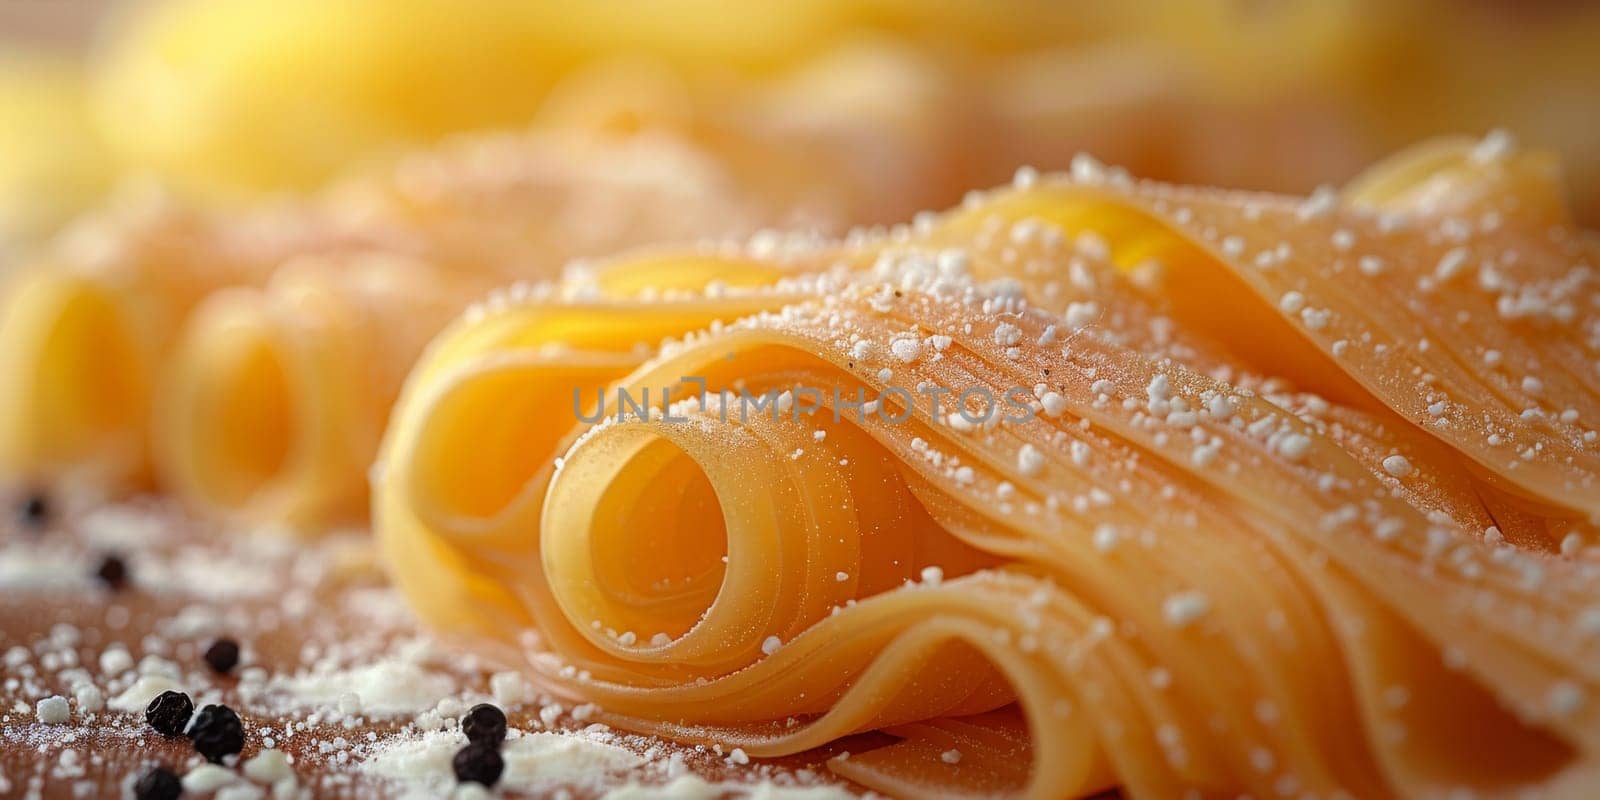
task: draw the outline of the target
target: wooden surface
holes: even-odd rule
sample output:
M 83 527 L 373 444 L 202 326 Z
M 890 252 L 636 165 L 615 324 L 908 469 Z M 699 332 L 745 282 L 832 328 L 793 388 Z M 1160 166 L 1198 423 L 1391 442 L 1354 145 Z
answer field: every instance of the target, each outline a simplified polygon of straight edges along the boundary
M 281 536 L 199 527 L 155 501 L 82 513 L 55 512 L 46 526 L 19 525 L 15 497 L 6 499 L 0 530 L 0 645 L 5 677 L 0 700 L 0 797 L 118 797 L 126 779 L 157 763 L 181 774 L 204 761 L 185 739 L 167 739 L 146 726 L 141 715 L 105 710 L 90 715 L 72 702 L 72 719 L 62 726 L 37 721 L 34 703 L 54 693 L 73 698 L 72 684 L 86 677 L 112 699 L 140 670 L 139 665 L 119 675 L 102 674 L 101 654 L 121 642 L 136 666 L 149 654 L 176 664 L 180 686 L 201 703 L 218 701 L 237 709 L 247 729 L 243 760 L 255 755 L 269 739 L 292 757 L 301 796 L 391 797 L 417 793 L 417 786 L 373 777 L 360 766 L 375 749 L 419 736 L 417 720 L 432 721 L 428 713 L 362 714 L 352 726 L 332 703 L 306 703 L 275 689 L 275 681 L 327 660 L 358 666 L 428 642 L 381 574 L 363 531 L 305 543 Z M 765 764 L 735 765 L 723 754 L 612 730 L 546 711 L 538 698 L 506 708 L 512 729 L 555 732 L 622 747 L 645 758 L 645 765 L 619 774 L 595 774 L 562 784 L 575 797 L 595 797 L 622 783 L 664 784 L 686 770 L 713 782 L 813 787 L 795 794 L 813 798 L 844 793 L 822 763 L 833 751 L 812 753 Z M 487 698 L 492 667 L 462 649 L 432 644 L 421 668 L 447 679 L 452 690 L 439 700 L 467 705 Z M 229 676 L 214 675 L 200 656 L 219 634 L 238 639 L 245 652 L 244 663 Z M 112 592 L 92 576 L 104 554 L 118 551 L 130 565 L 131 585 Z M 547 796 L 559 786 L 524 784 L 506 796 Z M 744 791 L 728 784 L 718 790 L 727 797 Z M 251 681 L 238 677 L 251 666 L 258 668 Z

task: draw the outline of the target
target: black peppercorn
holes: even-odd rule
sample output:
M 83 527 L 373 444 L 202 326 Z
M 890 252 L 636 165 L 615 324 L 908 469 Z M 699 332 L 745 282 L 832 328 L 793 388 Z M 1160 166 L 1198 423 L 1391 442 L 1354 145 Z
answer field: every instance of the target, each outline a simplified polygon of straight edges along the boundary
M 453 757 L 452 766 L 458 781 L 462 783 L 475 782 L 491 788 L 498 782 L 504 769 L 504 762 L 495 745 L 487 742 L 475 742 L 465 746 Z
M 145 713 L 145 719 L 152 728 L 165 735 L 177 736 L 182 734 L 194 711 L 192 701 L 187 694 L 175 691 L 164 691 L 148 704 Z
M 225 705 L 206 705 L 196 716 L 194 724 L 189 733 L 195 749 L 213 763 L 220 763 L 225 756 L 238 753 L 243 749 L 244 733 L 242 724 L 236 713 Z
M 177 800 L 182 792 L 182 785 L 178 775 L 164 768 L 158 766 L 152 768 L 139 778 L 132 788 L 136 800 Z
M 48 523 L 51 509 L 48 500 L 44 494 L 35 492 L 26 497 L 18 509 L 18 519 L 24 525 L 31 528 L 42 528 Z
M 240 653 L 239 644 L 230 638 L 219 638 L 210 645 L 204 654 L 204 659 L 213 670 L 221 675 L 231 672 L 238 663 Z
M 487 743 L 496 746 L 505 739 L 507 730 L 507 720 L 505 714 L 496 706 L 489 704 L 479 704 L 472 707 L 460 720 L 462 731 L 471 743 Z
M 106 555 L 94 574 L 109 588 L 115 591 L 124 588 L 128 579 L 128 572 L 126 564 L 118 555 Z

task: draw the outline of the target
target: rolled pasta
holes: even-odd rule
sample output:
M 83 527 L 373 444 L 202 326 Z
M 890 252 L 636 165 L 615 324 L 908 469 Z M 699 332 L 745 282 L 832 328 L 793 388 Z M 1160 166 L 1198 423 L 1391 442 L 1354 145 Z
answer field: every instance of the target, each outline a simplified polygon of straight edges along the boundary
M 462 305 L 500 284 L 554 279 L 569 260 L 651 243 L 748 234 L 765 225 L 838 227 L 834 206 L 767 194 L 715 153 L 662 132 L 604 136 L 519 131 L 463 138 L 339 182 L 315 197 L 282 206 L 201 212 L 157 191 L 130 191 L 122 201 L 78 224 L 13 277 L 0 297 L 0 412 L 0 476 L 13 481 L 57 482 L 70 475 L 96 487 L 149 487 L 153 478 L 200 507 L 315 525 L 365 515 L 359 485 L 400 380 L 424 344 Z M 251 498 L 294 459 L 268 451 L 301 439 L 300 423 L 312 423 L 354 438 L 296 460 L 313 479 L 258 505 Z M 334 401 L 334 384 L 361 382 L 350 398 Z M 160 419 L 159 441 L 152 448 L 153 416 Z
M 1592 549 L 1599 490 L 1593 239 L 1544 213 L 1538 158 L 1490 140 L 1419 170 L 1402 156 L 1350 190 L 1297 199 L 1145 184 L 1082 158 L 1071 173 L 972 198 L 963 208 L 883 234 L 685 259 L 672 276 L 738 274 L 754 263 L 789 272 L 786 302 L 671 341 L 629 372 L 576 374 L 548 367 L 549 331 L 538 303 L 473 310 L 431 344 L 401 396 L 375 479 L 376 526 L 398 583 L 426 621 L 492 646 L 518 648 L 550 692 L 598 704 L 620 726 L 774 757 L 875 730 L 895 743 L 829 761 L 834 772 L 893 796 L 1084 796 L 1114 786 L 1135 797 L 1309 794 L 1320 796 L 1586 796 L 1597 782 L 1600 595 Z M 1417 202 L 1434 180 L 1473 190 L 1470 208 Z M 624 263 L 609 286 L 613 292 L 650 273 Z M 605 385 L 612 412 L 575 402 Z M 698 299 L 680 302 L 726 302 L 719 284 Z
M 659 242 L 746 233 L 805 211 L 737 180 L 713 156 L 665 135 L 645 134 L 596 140 L 547 134 L 473 138 L 404 161 L 384 183 L 358 181 L 333 191 L 334 206 L 352 229 L 395 230 L 389 249 L 290 260 L 262 287 L 222 291 L 204 301 L 180 334 L 158 408 L 156 460 L 162 486 L 206 511 L 312 532 L 367 518 L 367 477 L 387 416 L 408 370 L 431 338 L 465 305 L 507 280 L 520 280 L 506 295 L 560 305 L 563 290 L 553 280 L 567 260 Z M 714 316 L 689 314 L 681 327 L 650 327 L 645 338 L 622 340 L 628 367 L 638 362 L 633 346 L 701 327 Z M 625 319 L 629 305 L 609 312 Z
M 265 288 L 227 288 L 202 303 L 178 340 L 155 419 L 156 460 L 164 490 L 212 512 L 235 512 L 254 521 L 283 524 L 292 530 L 363 519 L 366 499 L 365 473 L 404 368 L 425 343 L 428 336 L 454 314 L 461 289 L 473 281 L 445 273 L 422 262 L 391 254 L 368 253 L 336 257 L 306 257 L 284 264 Z
M 0 295 L 0 474 L 9 480 L 48 481 L 71 480 L 118 487 L 149 485 L 148 420 L 159 366 L 184 317 L 205 297 L 220 287 L 259 281 L 287 254 L 333 248 L 344 236 L 300 213 L 276 210 L 221 222 L 217 216 L 178 204 L 158 191 L 140 187 L 125 191 L 117 203 L 67 229 L 55 244 L 8 275 Z

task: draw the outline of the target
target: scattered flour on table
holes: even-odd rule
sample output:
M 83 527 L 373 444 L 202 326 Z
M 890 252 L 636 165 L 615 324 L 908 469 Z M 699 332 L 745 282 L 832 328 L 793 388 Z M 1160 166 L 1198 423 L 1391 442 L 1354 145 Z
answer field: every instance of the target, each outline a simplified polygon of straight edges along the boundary
M 358 698 L 360 711 L 371 718 L 417 713 L 433 708 L 441 698 L 457 693 L 456 681 L 448 675 L 429 670 L 409 658 L 401 656 L 343 668 L 322 667 L 292 675 L 272 678 L 269 689 L 293 706 L 301 708 L 336 707 L 349 695 Z
M 368 621 L 381 628 L 398 629 L 415 625 L 417 621 L 407 606 L 403 597 L 392 587 L 384 587 L 353 589 L 344 598 L 346 611 Z
M 168 556 L 159 558 L 136 557 L 133 562 L 133 573 L 141 588 L 160 594 L 178 593 L 220 600 L 267 597 L 284 590 L 283 583 L 272 569 L 265 569 L 259 559 L 241 553 L 221 552 L 208 547 L 185 547 Z
M 87 543 L 95 548 L 135 551 L 147 548 L 154 542 L 160 542 L 169 537 L 170 521 L 150 510 L 129 505 L 114 504 L 99 507 L 83 515 L 78 521 L 78 528 Z
M 185 688 L 175 680 L 165 675 L 150 674 L 141 676 L 135 683 L 108 702 L 107 706 L 113 710 L 128 713 L 142 714 L 153 699 L 164 691 L 181 691 Z
M 683 774 L 664 784 L 654 785 L 631 783 L 613 788 L 602 796 L 601 800 L 720 800 L 731 797 L 746 800 L 852 800 L 856 796 L 839 787 L 827 785 L 811 786 L 782 786 L 769 782 L 746 784 L 732 782 L 712 783 L 692 774 Z
M 67 548 L 55 545 L 12 542 L 0 549 L 0 590 L 86 589 L 93 586 L 92 567 L 83 556 Z
M 542 788 L 588 782 L 644 765 L 644 759 L 626 749 L 572 734 L 510 731 L 501 751 L 506 768 L 498 787 L 511 791 L 534 792 Z M 460 730 L 437 730 L 378 742 L 371 748 L 361 766 L 364 773 L 402 783 L 408 797 L 439 796 L 455 784 L 451 763 L 454 755 L 468 742 Z

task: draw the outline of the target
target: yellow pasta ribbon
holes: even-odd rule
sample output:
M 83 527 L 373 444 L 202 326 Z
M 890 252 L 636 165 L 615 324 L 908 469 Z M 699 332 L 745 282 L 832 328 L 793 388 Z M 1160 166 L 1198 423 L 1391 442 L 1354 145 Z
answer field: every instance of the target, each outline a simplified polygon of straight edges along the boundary
M 1600 604 L 1591 555 L 1600 485 L 1595 445 L 1600 347 L 1588 329 L 1596 293 L 1587 235 L 1534 214 L 1540 161 L 1489 144 L 1469 163 L 1454 158 L 1301 200 L 1143 184 L 1084 159 L 1072 174 L 980 196 L 945 216 L 848 242 L 686 257 L 666 272 L 691 283 L 646 291 L 644 262 L 617 264 L 612 291 L 635 291 L 637 308 L 593 326 L 628 338 L 675 337 L 641 363 L 581 373 L 551 363 L 565 348 L 606 347 L 590 326 L 552 327 L 543 303 L 516 303 L 463 317 L 431 346 L 400 397 L 375 484 L 376 528 L 397 580 L 423 618 L 448 631 L 522 651 L 550 691 L 601 705 L 608 720 L 632 729 L 781 756 L 869 730 L 898 742 L 829 762 L 840 775 L 896 796 L 1084 796 L 1115 786 L 1134 797 L 1294 793 L 1372 797 L 1537 791 L 1580 798 L 1597 777 Z M 718 304 L 771 292 L 725 290 L 751 272 L 781 270 L 790 299 L 741 312 Z M 1468 221 L 1413 201 L 1428 180 L 1449 180 L 1475 199 Z M 706 311 L 705 331 L 687 336 L 646 324 L 653 312 L 692 326 L 682 304 Z M 973 388 L 1030 412 L 1015 420 L 986 415 Z M 600 391 L 644 408 L 571 405 Z

